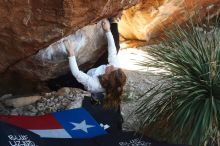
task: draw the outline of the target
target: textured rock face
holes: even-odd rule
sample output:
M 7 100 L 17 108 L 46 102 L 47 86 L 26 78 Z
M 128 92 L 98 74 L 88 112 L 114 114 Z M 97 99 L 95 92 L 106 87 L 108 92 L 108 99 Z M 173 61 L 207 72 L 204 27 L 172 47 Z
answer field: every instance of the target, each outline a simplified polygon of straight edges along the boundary
M 119 30 L 122 36 L 126 40 L 135 40 L 131 41 L 130 45 L 146 45 L 146 40 L 148 44 L 150 43 L 154 43 L 156 38 L 157 39 L 163 36 L 163 30 L 172 28 L 172 24 L 176 23 L 177 24 L 181 24 L 187 20 L 196 13 L 202 18 L 207 15 L 207 11 L 211 15 L 219 12 L 220 4 L 220 0 L 141 0 L 141 2 L 135 6 L 125 11 L 122 19 L 119 24 Z
M 67 53 L 64 45 L 62 40 L 69 40 L 74 42 L 77 62 L 81 70 L 85 70 L 92 66 L 97 60 L 107 49 L 106 38 L 101 25 L 101 21 L 96 24 L 87 26 L 80 29 L 73 34 L 63 38 L 45 48 L 43 48 L 35 54 L 20 61 L 14 65 L 10 66 L 10 70 L 7 71 L 4 76 L 0 77 L 0 94 L 10 93 L 21 94 L 25 93 L 27 94 L 31 94 L 31 92 L 37 92 L 42 90 L 42 86 L 46 86 L 41 83 L 44 81 L 58 77 L 65 74 L 69 71 L 69 66 Z
M 139 4 L 125 11 L 122 19 L 119 24 L 119 30 L 122 37 L 128 40 L 140 40 L 134 45 L 142 45 L 147 43 L 152 43 L 155 39 L 161 37 L 164 28 L 172 28 L 173 22 L 181 23 L 185 21 L 197 10 L 202 18 L 208 10 L 215 14 L 219 9 L 220 0 L 116 0 L 98 0 L 94 1 L 86 0 L 19 0 L 2 0 L 0 3 L 0 88 L 0 92 L 10 89 L 17 88 L 16 90 L 29 90 L 36 87 L 39 81 L 44 81 L 65 74 L 69 69 L 67 56 L 61 40 L 65 37 L 76 42 L 77 56 L 77 62 L 82 70 L 88 69 L 106 50 L 106 43 L 105 36 L 102 30 L 99 20 L 115 15 L 119 11 L 133 5 L 139 1 Z M 28 87 L 21 87 L 20 84 L 27 84 Z M 35 81 L 31 83 L 33 87 L 30 86 L 29 80 Z
M 26 76 L 24 77 L 28 79 L 44 81 L 57 77 L 66 73 L 69 71 L 68 58 L 66 50 L 62 40 L 69 40 L 74 42 L 76 55 L 78 64 L 81 70 L 87 69 L 93 65 L 102 54 L 107 50 L 105 33 L 104 33 L 100 21 L 96 24 L 87 26 L 80 29 L 75 33 L 64 38 L 52 44 L 46 48 L 42 49 L 35 55 L 31 56 L 26 59 L 21 61 L 12 67 L 10 70 Z
M 83 31 L 78 33 L 88 35 L 85 39 L 88 47 L 93 42 L 91 46 L 86 50 L 80 50 L 78 56 L 80 65 L 85 63 L 89 66 L 88 60 L 94 58 L 92 51 L 96 49 L 96 59 L 99 51 L 106 43 L 103 39 L 103 34 L 100 33 L 100 25 L 93 25 L 103 18 L 109 17 L 121 10 L 129 7 L 135 4 L 139 0 L 98 0 L 94 1 L 88 0 L 80 1 L 82 0 L 1 0 L 0 3 L 0 78 L 0 92 L 3 90 L 13 88 L 11 85 L 19 82 L 25 82 L 22 78 L 29 80 L 40 81 L 55 77 L 66 73 L 68 65 L 65 54 L 59 55 L 60 49 L 54 49 L 51 54 L 51 49 L 47 49 L 45 54 L 38 50 L 42 50 L 58 40 L 71 34 L 83 27 L 92 24 L 88 31 L 82 30 Z M 95 46 L 97 41 L 101 41 L 97 47 Z M 96 30 L 99 36 L 94 36 Z M 14 85 L 17 89 L 20 84 Z M 85 55 L 84 60 L 80 56 Z M 93 48 L 90 53 L 90 48 Z
M 125 7 L 133 5 L 137 0 L 125 0 L 121 1 L 109 0 L 97 0 L 95 1 L 85 0 L 84 1 L 78 0 L 14 0 L 0 0 L 0 44 L 1 48 L 0 55 L 0 73 L 5 72 L 18 62 L 23 60 L 37 53 L 41 49 L 61 38 L 76 31 L 84 26 L 94 23 L 103 18 L 108 17 L 112 15 Z

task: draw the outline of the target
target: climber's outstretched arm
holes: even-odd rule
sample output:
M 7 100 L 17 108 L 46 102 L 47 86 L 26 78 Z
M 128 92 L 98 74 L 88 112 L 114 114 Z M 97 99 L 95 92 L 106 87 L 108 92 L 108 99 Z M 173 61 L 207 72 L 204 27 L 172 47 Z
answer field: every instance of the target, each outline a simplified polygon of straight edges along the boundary
M 109 64 L 110 64 L 116 67 L 120 67 L 119 61 L 117 55 L 117 51 L 114 40 L 113 36 L 110 29 L 110 24 L 108 20 L 106 19 L 104 19 L 102 23 L 103 30 L 105 31 L 108 43 L 108 60 Z
M 94 78 L 79 70 L 76 60 L 74 49 L 74 44 L 73 42 L 65 41 L 64 42 L 65 46 L 69 55 L 69 61 L 70 69 L 73 75 L 76 79 L 79 82 L 83 84 L 85 88 L 89 91 L 95 91 L 99 89 L 100 89 L 100 84 L 98 80 L 98 78 Z

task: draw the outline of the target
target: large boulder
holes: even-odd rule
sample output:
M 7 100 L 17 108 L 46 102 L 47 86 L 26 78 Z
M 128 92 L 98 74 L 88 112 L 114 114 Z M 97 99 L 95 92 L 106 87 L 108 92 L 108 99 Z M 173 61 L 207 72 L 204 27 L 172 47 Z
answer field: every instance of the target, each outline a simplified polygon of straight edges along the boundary
M 160 40 L 164 35 L 164 29 L 173 29 L 173 24 L 181 24 L 186 21 L 193 16 L 195 16 L 198 18 L 203 18 L 209 14 L 209 17 L 220 12 L 220 0 L 141 0 L 138 4 L 124 11 L 122 19 L 119 24 L 119 30 L 122 37 L 125 41 L 130 40 L 127 44 L 131 46 L 137 46 L 155 43 L 156 40 Z
M 24 85 L 26 81 L 22 81 L 24 79 L 35 81 L 42 81 L 59 76 L 67 71 L 67 61 L 63 58 L 55 57 L 60 51 L 55 49 L 52 53 L 42 53 L 43 49 L 62 38 L 67 36 L 88 25 L 92 25 L 77 34 L 89 35 L 85 39 L 86 46 L 90 46 L 88 50 L 80 49 L 78 58 L 82 61 L 78 64 L 85 64 L 90 59 L 92 60 L 95 56 L 91 53 L 95 50 L 99 52 L 103 45 L 107 43 L 103 39 L 103 32 L 100 33 L 101 30 L 100 25 L 95 23 L 104 18 L 110 17 L 114 15 L 119 11 L 128 8 L 138 2 L 138 0 L 123 0 L 119 1 L 111 0 L 98 0 L 94 1 L 88 0 L 80 1 L 82 0 L 0 0 L 0 47 L 1 45 L 0 54 L 0 92 L 12 88 L 13 83 L 17 89 L 21 88 L 17 82 L 23 82 Z M 45 57 L 45 54 L 48 55 L 53 57 Z M 46 52 L 51 49 L 45 49 Z M 82 60 L 81 56 L 85 56 Z M 96 56 L 97 59 L 100 56 Z M 96 44 L 100 41 L 98 45 Z
M 106 38 L 100 22 L 96 24 L 87 26 L 80 29 L 73 34 L 63 38 L 47 47 L 42 49 L 35 54 L 17 63 L 9 69 L 14 72 L 15 72 L 21 76 L 25 76 L 26 79 L 34 80 L 39 81 L 45 81 L 65 74 L 69 71 L 68 58 L 66 50 L 64 45 L 63 40 L 69 40 L 74 42 L 77 61 L 78 65 L 81 70 L 85 70 L 92 66 L 97 60 L 107 49 Z
M 63 37 L 68 35 L 85 26 L 96 22 L 103 18 L 109 17 L 113 15 L 119 11 L 129 6 L 132 6 L 138 0 L 125 0 L 121 1 L 109 0 L 98 0 L 94 1 L 86 0 L 83 1 L 79 0 L 5 0 L 0 0 L 0 44 L 1 48 L 0 57 L 0 73 L 6 72 L 9 69 L 14 65 L 23 60 L 29 57 L 34 55 L 41 49 L 47 46 Z

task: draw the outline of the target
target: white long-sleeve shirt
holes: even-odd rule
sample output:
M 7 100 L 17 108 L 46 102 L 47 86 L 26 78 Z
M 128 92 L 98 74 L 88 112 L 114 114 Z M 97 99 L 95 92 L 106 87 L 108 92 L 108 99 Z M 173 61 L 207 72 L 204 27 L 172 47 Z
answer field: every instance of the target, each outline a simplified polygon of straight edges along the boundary
M 77 80 L 79 82 L 83 84 L 86 90 L 87 90 L 94 93 L 100 92 L 104 92 L 105 91 L 103 87 L 101 85 L 98 78 L 99 75 L 103 75 L 107 66 L 112 65 L 115 67 L 120 67 L 119 61 L 117 56 L 117 52 L 113 37 L 111 32 L 107 32 L 106 35 L 108 43 L 108 63 L 110 63 L 106 65 L 102 65 L 96 68 L 90 69 L 87 73 L 87 74 L 79 70 L 76 60 L 75 56 L 73 56 L 69 57 L 69 63 L 71 71 L 73 75 Z

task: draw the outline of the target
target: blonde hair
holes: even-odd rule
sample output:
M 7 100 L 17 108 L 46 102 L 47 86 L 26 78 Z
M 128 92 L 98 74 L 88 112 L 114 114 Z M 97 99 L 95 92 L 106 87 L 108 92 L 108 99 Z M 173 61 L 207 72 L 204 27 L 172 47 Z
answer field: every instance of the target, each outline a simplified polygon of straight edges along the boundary
M 123 92 L 123 88 L 126 82 L 127 78 L 125 74 L 122 69 L 118 69 L 113 71 L 109 74 L 108 73 L 107 78 L 103 77 L 107 75 L 104 75 L 99 76 L 99 80 L 102 86 L 105 90 L 106 92 L 106 96 L 104 100 L 104 107 L 107 108 L 113 108 L 118 109 L 120 105 L 121 101 L 121 98 L 120 98 Z

